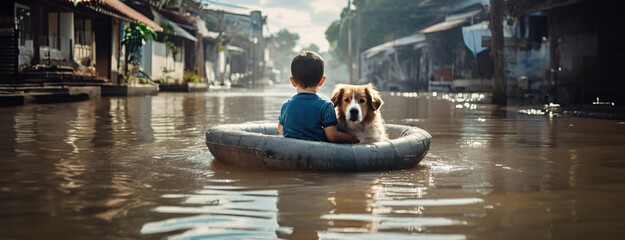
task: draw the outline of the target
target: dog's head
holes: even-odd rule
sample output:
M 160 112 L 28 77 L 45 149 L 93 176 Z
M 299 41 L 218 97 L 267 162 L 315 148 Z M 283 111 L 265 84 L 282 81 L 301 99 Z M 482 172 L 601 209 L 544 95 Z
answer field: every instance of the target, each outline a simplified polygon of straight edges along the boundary
M 330 100 L 332 101 L 337 111 L 339 121 L 346 121 L 358 123 L 370 121 L 375 118 L 376 111 L 380 108 L 383 103 L 379 93 L 372 84 L 362 85 L 350 85 L 340 84 L 335 87 L 334 92 Z

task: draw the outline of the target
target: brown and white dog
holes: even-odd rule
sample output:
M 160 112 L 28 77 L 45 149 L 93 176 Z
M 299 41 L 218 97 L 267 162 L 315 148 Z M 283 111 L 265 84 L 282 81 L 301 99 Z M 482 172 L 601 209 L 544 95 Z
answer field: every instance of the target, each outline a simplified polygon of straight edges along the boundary
M 350 85 L 340 84 L 335 87 L 334 92 L 330 100 L 333 102 L 336 111 L 338 122 L 338 128 L 355 135 L 358 140 L 362 143 L 370 143 L 388 140 L 381 114 L 379 110 L 383 103 L 379 93 L 372 84 L 362 85 Z

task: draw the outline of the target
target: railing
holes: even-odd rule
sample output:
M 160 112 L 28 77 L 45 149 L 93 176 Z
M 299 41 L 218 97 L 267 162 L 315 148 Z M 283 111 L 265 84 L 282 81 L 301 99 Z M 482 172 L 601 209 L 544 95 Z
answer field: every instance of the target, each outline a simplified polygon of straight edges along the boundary
M 74 59 L 76 59 L 81 65 L 88 66 L 93 62 L 92 51 L 92 46 L 88 45 L 74 44 Z
M 37 36 L 39 47 L 39 63 L 46 65 L 59 65 L 72 66 L 77 64 L 85 66 L 89 66 L 93 63 L 94 57 L 92 46 L 89 44 L 74 44 L 72 39 L 55 36 L 41 35 Z M 19 53 L 20 57 L 25 58 L 33 58 L 35 47 L 32 40 L 20 40 Z
M 66 61 L 65 54 L 61 50 L 61 43 L 67 41 L 68 45 L 70 39 L 63 39 L 57 36 L 49 36 L 41 35 L 38 36 L 39 44 L 39 62 L 46 65 L 58 65 Z

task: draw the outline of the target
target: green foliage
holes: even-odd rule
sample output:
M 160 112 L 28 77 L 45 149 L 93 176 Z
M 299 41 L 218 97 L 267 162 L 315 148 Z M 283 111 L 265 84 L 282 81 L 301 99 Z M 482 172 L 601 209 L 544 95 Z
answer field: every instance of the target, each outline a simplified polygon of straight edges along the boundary
M 313 43 L 312 42 L 309 46 L 302 48 L 302 51 L 312 51 L 318 53 L 320 53 L 320 49 L 319 46 Z
M 126 62 L 130 62 L 137 65 L 140 63 L 139 50 L 141 46 L 143 46 L 150 37 L 156 38 L 156 32 L 151 28 L 144 24 L 137 23 L 131 22 L 124 29 L 124 36 L 121 42 L 122 45 L 126 47 L 126 51 L 128 56 L 126 59 Z
M 161 67 L 161 68 L 163 75 L 167 76 L 167 78 L 168 73 L 175 71 L 173 70 L 174 69 L 170 70 L 165 66 L 163 67 Z
M 128 83 L 130 82 L 131 76 L 129 75 L 123 75 L 122 77 L 123 83 L 127 84 Z
M 197 69 L 193 70 L 195 71 L 186 70 L 184 73 L 183 78 L 185 82 L 199 83 L 201 82 L 201 78 L 196 74 Z
M 122 39 L 121 44 L 125 47 L 124 64 L 124 75 L 122 84 L 128 84 L 130 80 L 132 75 L 136 74 L 138 68 L 134 68 L 133 73 L 129 74 L 128 71 L 128 64 L 132 62 L 135 66 L 140 64 L 140 57 L 139 53 L 140 47 L 144 45 L 147 40 L 151 37 L 156 39 L 156 33 L 149 27 L 144 24 L 135 23 L 131 22 L 124 29 L 124 35 Z
M 356 50 L 357 34 L 357 10 L 353 10 L 343 9 L 340 20 L 334 22 L 325 30 L 326 38 L 330 44 L 330 53 L 337 59 L 341 61 L 346 61 L 348 53 L 348 26 L 351 26 L 352 34 L 352 52 L 354 56 L 359 52 L 383 43 L 389 41 L 415 33 L 434 22 L 432 22 L 441 16 L 441 9 L 448 3 L 445 1 L 436 1 L 424 4 L 425 0 L 388 0 L 382 1 L 366 0 L 354 0 L 353 4 L 360 9 L 361 19 L 361 48 Z
M 170 40 L 170 37 L 173 36 L 175 31 L 172 25 L 167 23 L 161 23 L 160 25 L 163 29 L 163 40 L 166 44 L 169 49 L 171 49 L 172 52 L 175 53 L 177 52 L 177 46 L 174 42 Z
M 146 78 L 140 77 L 136 79 L 140 80 L 139 81 L 139 83 L 144 84 L 146 84 L 150 83 L 150 80 Z

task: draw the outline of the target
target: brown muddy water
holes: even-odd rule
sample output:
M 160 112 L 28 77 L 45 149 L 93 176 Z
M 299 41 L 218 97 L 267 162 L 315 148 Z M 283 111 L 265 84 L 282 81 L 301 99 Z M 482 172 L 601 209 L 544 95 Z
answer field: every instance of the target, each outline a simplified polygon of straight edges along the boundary
M 256 121 L 276 121 L 282 103 L 294 93 L 294 89 L 284 86 L 261 91 L 242 90 L 202 93 L 164 93 L 151 97 L 103 98 L 84 102 L 0 108 L 0 239 L 195 239 L 214 238 L 237 239 L 278 238 L 301 239 L 412 239 L 421 237 L 436 239 L 614 239 L 625 237 L 625 124 L 617 121 L 573 118 L 558 118 L 503 110 L 470 99 L 480 99 L 479 95 L 431 95 L 408 93 L 384 93 L 382 111 L 387 123 L 417 126 L 429 131 L 433 137 L 430 152 L 416 168 L 399 171 L 358 173 L 340 173 L 243 169 L 214 161 L 204 142 L 204 131 L 217 124 Z

